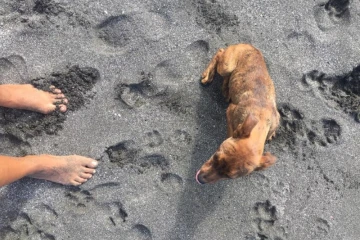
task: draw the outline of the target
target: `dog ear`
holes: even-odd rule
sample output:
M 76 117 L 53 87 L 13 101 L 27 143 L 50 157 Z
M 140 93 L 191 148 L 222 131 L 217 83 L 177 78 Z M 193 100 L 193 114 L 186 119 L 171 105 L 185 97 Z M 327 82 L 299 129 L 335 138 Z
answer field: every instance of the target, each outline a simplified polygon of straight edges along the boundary
M 261 170 L 262 170 L 269 167 L 275 163 L 277 158 L 275 156 L 268 152 L 267 152 L 261 157 L 260 166 L 255 169 L 256 171 Z
M 259 120 L 253 116 L 250 112 L 242 124 L 238 125 L 238 126 L 234 132 L 233 135 L 234 138 L 245 138 L 249 137 L 252 130 L 255 127 Z

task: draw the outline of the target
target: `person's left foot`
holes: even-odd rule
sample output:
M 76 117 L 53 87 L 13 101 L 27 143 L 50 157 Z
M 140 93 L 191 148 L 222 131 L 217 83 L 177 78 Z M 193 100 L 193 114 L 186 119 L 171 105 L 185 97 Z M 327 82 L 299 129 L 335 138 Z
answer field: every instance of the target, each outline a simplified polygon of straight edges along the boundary
M 89 158 L 81 156 L 76 155 L 66 156 L 40 155 L 38 156 L 33 156 L 33 162 L 37 164 L 37 168 L 33 174 L 29 175 L 29 177 L 46 180 L 66 185 L 71 185 L 78 186 L 86 181 L 92 177 L 98 164 L 96 160 Z

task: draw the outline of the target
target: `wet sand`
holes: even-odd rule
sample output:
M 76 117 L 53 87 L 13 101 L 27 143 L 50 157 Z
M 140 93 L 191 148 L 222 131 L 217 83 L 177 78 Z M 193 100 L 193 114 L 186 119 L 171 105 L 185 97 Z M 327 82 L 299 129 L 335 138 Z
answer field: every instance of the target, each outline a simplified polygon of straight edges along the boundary
M 69 99 L 69 110 L 65 114 L 57 112 L 47 115 L 18 110 L 0 109 L 0 154 L 15 156 L 46 153 L 58 155 L 79 154 L 100 160 L 97 172 L 92 179 L 78 188 L 27 178 L 0 189 L 0 239 L 8 240 L 19 239 L 126 239 L 182 240 L 199 239 L 295 240 L 314 239 L 357 239 L 360 234 L 360 167 L 358 163 L 360 135 L 360 29 L 360 3 L 356 1 L 303 1 L 280 3 L 276 1 L 216 1 L 207 0 L 185 1 L 109 1 L 4 0 L 0 4 L 0 83 L 31 83 L 42 90 L 51 85 L 61 88 Z M 244 178 L 207 185 L 198 185 L 194 179 L 196 171 L 213 153 L 226 136 L 225 112 L 227 105 L 220 91 L 221 79 L 218 75 L 210 86 L 200 85 L 200 75 L 217 49 L 239 42 L 251 43 L 262 51 L 276 88 L 278 109 L 281 115 L 281 125 L 274 140 L 266 144 L 266 150 L 271 151 L 278 159 L 276 164 L 265 171 L 255 172 Z

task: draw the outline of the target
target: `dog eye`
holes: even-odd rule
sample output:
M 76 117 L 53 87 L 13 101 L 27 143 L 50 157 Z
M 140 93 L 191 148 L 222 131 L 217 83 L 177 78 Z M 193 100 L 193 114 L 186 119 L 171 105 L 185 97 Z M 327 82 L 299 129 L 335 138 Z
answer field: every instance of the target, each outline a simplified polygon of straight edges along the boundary
M 213 157 L 214 164 L 215 162 L 216 164 L 219 160 L 219 158 L 217 154 L 216 153 Z
M 215 157 L 214 155 L 213 162 L 213 167 L 217 169 L 219 170 L 217 171 L 224 171 L 226 164 L 226 162 L 224 161 L 225 160 L 217 156 Z

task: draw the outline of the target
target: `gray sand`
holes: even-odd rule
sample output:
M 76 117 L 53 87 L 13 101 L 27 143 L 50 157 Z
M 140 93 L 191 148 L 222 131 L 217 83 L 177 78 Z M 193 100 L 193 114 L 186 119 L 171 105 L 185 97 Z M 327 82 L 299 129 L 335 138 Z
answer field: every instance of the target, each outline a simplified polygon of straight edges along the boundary
M 1 109 L 0 120 L 0 153 L 15 156 L 26 154 L 78 154 L 98 159 L 100 163 L 96 176 L 80 187 L 71 187 L 27 178 L 0 189 L 0 239 L 57 239 L 160 239 L 164 240 L 217 239 L 267 239 L 278 240 L 331 239 L 357 240 L 360 235 L 360 172 L 359 155 L 360 127 L 359 123 L 360 69 L 355 69 L 360 63 L 360 1 L 334 1 L 236 1 L 211 0 L 181 1 L 149 0 L 144 1 L 36 0 L 3 0 L 0 4 L 0 83 L 15 83 L 34 82 L 48 84 L 53 81 L 63 84 L 86 80 L 90 69 L 99 76 L 80 90 L 69 88 L 67 93 L 81 98 L 66 115 L 55 115 L 46 118 L 23 111 L 17 112 Z M 194 177 L 197 170 L 213 153 L 226 136 L 225 110 L 227 105 L 221 95 L 219 77 L 208 87 L 201 86 L 199 82 L 201 73 L 217 49 L 238 42 L 252 43 L 263 52 L 276 88 L 278 105 L 282 118 L 281 126 L 275 139 L 266 145 L 266 149 L 278 157 L 277 163 L 269 169 L 239 179 L 201 186 L 195 182 Z M 40 128 L 30 124 L 28 118 L 39 119 Z

